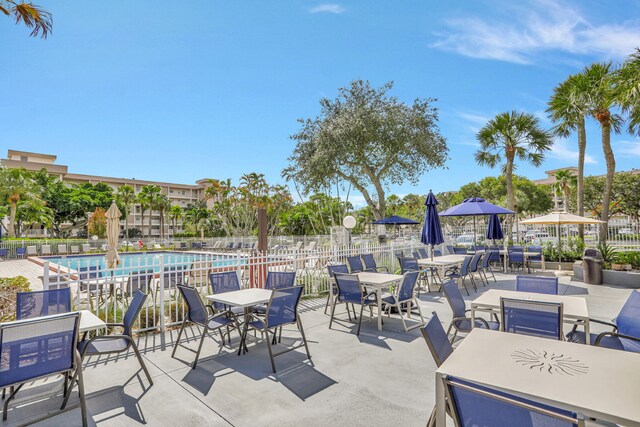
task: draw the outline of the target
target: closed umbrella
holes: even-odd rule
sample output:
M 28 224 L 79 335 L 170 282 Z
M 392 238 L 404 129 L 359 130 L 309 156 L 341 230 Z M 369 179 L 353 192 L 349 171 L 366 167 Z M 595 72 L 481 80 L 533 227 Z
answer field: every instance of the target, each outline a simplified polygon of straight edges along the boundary
M 114 200 L 106 213 L 107 223 L 106 221 L 107 242 L 108 250 L 106 256 L 106 262 L 107 268 L 116 268 L 120 262 L 120 257 L 117 251 L 118 238 L 120 233 L 120 217 L 122 215 Z
M 497 214 L 491 214 L 489 220 L 486 238 L 493 240 L 500 240 L 504 238 L 500 220 Z
M 433 260 L 434 245 L 438 245 L 443 243 L 444 239 L 436 205 L 439 203 L 430 189 L 430 191 L 425 202 L 426 209 L 424 222 L 421 237 L 421 241 L 423 244 L 431 246 L 431 259 Z

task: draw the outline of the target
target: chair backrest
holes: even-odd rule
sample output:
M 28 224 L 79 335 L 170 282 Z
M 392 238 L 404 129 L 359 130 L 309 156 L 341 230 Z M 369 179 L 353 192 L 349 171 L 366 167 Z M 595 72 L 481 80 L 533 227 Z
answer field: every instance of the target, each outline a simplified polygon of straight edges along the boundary
M 418 259 L 422 258 L 421 253 L 420 255 L 419 251 L 416 250 L 412 252 L 412 256 L 417 259 Z
M 0 257 L 7 257 L 9 252 L 9 249 L 5 248 L 0 248 Z
M 209 275 L 211 291 L 214 294 L 218 294 L 240 290 L 240 282 L 236 271 L 229 271 L 225 272 L 220 272 L 212 273 Z M 218 302 L 214 302 L 213 305 L 214 309 L 219 310 L 225 310 L 225 304 Z
M 499 261 L 499 252 L 496 250 L 491 249 L 493 250 L 486 250 L 485 255 L 482 259 L 482 267 L 484 268 L 488 268 L 491 261 Z
M 530 252 L 536 252 L 539 254 L 534 256 L 530 256 L 529 259 L 531 261 L 541 261 L 542 257 L 542 250 L 543 252 L 542 246 L 538 245 L 532 245 L 534 246 L 530 246 L 526 249 Z
M 442 256 L 442 254 L 441 250 L 437 249 L 434 249 L 433 254 L 434 252 L 434 257 L 438 257 Z
M 151 268 L 146 270 L 141 270 L 136 272 L 132 272 L 129 277 L 129 292 L 134 292 L 140 289 L 148 289 L 151 281 L 154 275 L 154 272 Z
M 27 254 L 30 255 L 37 255 L 37 247 L 35 246 L 27 246 L 26 249 Z
M 131 331 L 133 326 L 138 318 L 138 316 L 149 294 L 144 293 L 142 290 L 138 289 L 134 294 L 129 306 L 126 311 L 123 320 L 124 330 L 123 334 L 126 335 L 131 336 Z
M 511 262 L 516 262 L 520 263 L 524 262 L 523 248 L 521 247 L 511 246 L 513 247 L 508 248 L 508 254 L 510 263 Z
M 454 254 L 454 247 L 451 245 L 446 245 L 447 253 L 450 254 Z
M 516 290 L 522 292 L 532 292 L 536 293 L 558 295 L 558 277 L 526 276 L 517 275 L 516 278 Z
M 455 280 L 450 280 L 443 284 L 443 291 L 448 302 L 452 310 L 454 318 L 459 317 L 465 317 L 466 306 L 462 295 Z
M 435 311 L 432 313 L 432 317 L 421 330 L 421 332 L 427 344 L 437 366 L 439 367 L 449 356 L 453 352 L 453 348 L 443 327 Z
M 58 252 L 62 253 L 67 252 L 67 245 L 65 244 L 59 244 L 58 247 Z
M 426 248 L 419 248 L 418 251 L 420 256 L 417 258 L 429 258 L 429 254 Z
M 363 272 L 365 270 L 364 266 L 360 257 L 360 255 L 356 255 L 354 256 L 348 256 L 347 258 L 347 262 L 349 266 L 351 273 Z
M 25 255 L 26 253 L 26 248 L 24 247 L 17 247 L 16 250 L 16 255 Z
M 475 256 L 469 255 L 464 258 L 460 270 L 460 275 L 465 276 L 469 273 L 469 269 L 471 262 L 474 257 Z
M 411 271 L 404 273 L 402 281 L 398 290 L 398 301 L 401 302 L 412 300 L 414 297 L 414 291 L 420 272 L 418 271 Z
M 453 250 L 455 254 L 467 254 L 467 248 L 463 247 L 453 247 Z
M 26 319 L 51 315 L 57 314 L 66 313 L 71 311 L 71 295 L 70 288 L 66 288 L 43 290 L 44 291 L 22 292 L 16 293 L 16 320 Z
M 266 321 L 269 328 L 281 325 L 294 323 L 298 320 L 297 313 L 298 306 L 303 290 L 303 286 L 293 286 L 293 287 L 274 289 L 267 307 Z
M 472 258 L 469 264 L 469 270 L 472 272 L 477 272 L 478 270 L 478 265 L 484 253 L 480 252 L 476 252 L 472 257 Z
M 563 304 L 528 300 L 524 300 L 501 298 L 501 328 L 506 332 L 563 340 Z
M 61 314 L 31 319 L 19 320 L 0 325 L 0 377 L 0 387 L 24 383 L 34 379 L 70 370 L 76 368 L 75 359 L 78 336 L 79 312 Z
M 633 290 L 624 305 L 616 319 L 616 323 L 618 330 L 618 332 L 622 334 L 640 338 L 640 292 L 636 290 Z
M 51 253 L 51 246 L 49 245 L 42 245 L 41 247 L 41 251 L 42 255 L 50 255 Z
M 446 393 L 451 409 L 451 413 L 456 425 L 465 426 L 479 426 L 558 427 L 568 427 L 580 425 L 576 414 L 572 412 L 542 404 L 472 383 L 451 377 L 444 378 Z
M 412 271 L 419 271 L 420 269 L 416 258 L 414 257 L 403 257 L 401 261 L 401 268 L 403 275 L 405 272 Z
M 89 252 L 90 250 L 90 244 L 82 244 L 82 251 L 85 252 Z
M 337 273 L 348 274 L 349 272 L 348 268 L 346 264 L 338 264 L 334 265 L 327 265 L 327 268 L 329 276 L 333 279 L 334 278 L 334 274 Z
M 295 285 L 296 272 L 277 272 L 269 271 L 267 274 L 265 289 L 271 290 L 276 289 L 292 287 Z
M 208 317 L 206 309 L 197 290 L 191 287 L 182 285 L 177 285 L 178 288 L 188 307 L 187 315 L 186 319 L 200 325 L 205 325 Z
M 358 277 L 352 274 L 347 274 L 335 273 L 334 275 L 337 287 L 338 287 L 338 297 L 340 301 L 360 304 L 362 301 L 362 289 Z
M 364 263 L 364 267 L 368 270 L 376 270 L 377 268 L 377 264 L 375 260 L 374 255 L 371 253 L 367 254 L 362 254 L 362 259 Z

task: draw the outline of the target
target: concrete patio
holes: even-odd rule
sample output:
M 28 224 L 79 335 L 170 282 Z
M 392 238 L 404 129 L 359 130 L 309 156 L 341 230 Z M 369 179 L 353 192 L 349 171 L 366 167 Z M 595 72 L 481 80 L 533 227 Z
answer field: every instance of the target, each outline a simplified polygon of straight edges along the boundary
M 375 322 L 364 321 L 360 336 L 355 335 L 356 325 L 348 322 L 344 307 L 337 310 L 340 321 L 328 330 L 329 316 L 323 314 L 325 299 L 303 300 L 301 317 L 309 343 L 312 360 L 306 362 L 303 348 L 276 358 L 277 374 L 271 372 L 266 344 L 250 341 L 249 354 L 236 356 L 238 339 L 236 335 L 231 349 L 220 350 L 219 343 L 206 339 L 198 369 L 192 370 L 188 365 L 195 355 L 187 350 L 178 349 L 175 360 L 170 356 L 178 330 L 139 337 L 139 345 L 154 381 L 150 388 L 133 354 L 118 358 L 93 358 L 84 365 L 84 376 L 90 425 L 190 425 L 278 426 L 299 425 L 385 425 L 424 426 L 434 404 L 434 363 L 419 330 L 404 332 L 399 317 L 385 318 L 383 331 L 376 331 Z M 52 390 L 61 391 L 61 381 L 52 380 L 38 383 L 20 393 L 10 406 L 8 421 L 1 426 L 19 425 L 55 409 L 61 402 L 61 396 L 50 398 Z M 609 320 L 617 314 L 631 290 L 606 286 L 589 286 L 561 278 L 560 294 L 585 295 L 591 317 Z M 446 326 L 451 318 L 451 310 L 441 293 L 422 293 L 420 298 L 423 315 L 428 319 L 435 310 Z M 80 410 L 75 409 L 47 420 L 39 425 L 80 425 Z M 499 280 L 479 292 L 492 288 L 514 289 L 514 275 L 495 274 Z M 295 328 L 283 333 L 282 343 L 292 343 L 299 336 Z M 197 343 L 192 330 L 190 345 L 194 349 Z M 601 332 L 600 325 L 592 325 L 592 332 Z M 467 301 L 478 296 L 472 292 Z

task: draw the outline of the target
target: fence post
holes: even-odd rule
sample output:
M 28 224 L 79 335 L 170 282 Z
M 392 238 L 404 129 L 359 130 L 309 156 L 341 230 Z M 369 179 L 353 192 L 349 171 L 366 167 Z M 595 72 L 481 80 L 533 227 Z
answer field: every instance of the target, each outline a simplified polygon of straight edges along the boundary
M 161 333 L 165 333 L 165 309 L 164 298 L 165 286 L 164 261 L 164 257 L 160 257 L 160 270 L 159 287 L 160 291 L 159 293 L 160 315 L 160 329 Z
M 49 289 L 49 284 L 50 280 L 49 275 L 49 261 L 44 261 L 43 264 L 43 270 L 44 268 L 43 275 L 43 287 L 44 291 Z

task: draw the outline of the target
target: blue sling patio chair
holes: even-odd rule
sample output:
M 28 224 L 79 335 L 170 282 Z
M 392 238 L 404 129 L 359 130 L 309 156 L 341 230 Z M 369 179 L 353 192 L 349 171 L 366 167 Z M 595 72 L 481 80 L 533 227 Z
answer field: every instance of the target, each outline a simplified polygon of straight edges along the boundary
M 77 383 L 82 419 L 82 425 L 87 427 L 87 419 L 81 361 L 76 350 L 78 340 L 79 312 L 72 312 L 48 316 L 9 322 L 0 325 L 0 373 L 0 387 L 13 389 L 10 395 L 5 401 L 3 407 L 3 421 L 7 420 L 9 404 L 25 383 L 58 375 L 63 375 L 65 379 L 63 387 L 64 398 L 60 409 L 64 410 L 68 402 L 73 387 Z M 56 415 L 58 413 L 49 413 L 38 420 L 30 420 L 31 424 Z M 66 378 L 71 378 L 71 382 L 67 384 Z
M 378 266 L 372 253 L 368 253 L 370 254 L 364 254 L 362 255 L 362 259 L 364 263 L 364 267 L 366 271 L 379 272 L 382 270 L 385 272 L 389 272 L 388 268 L 384 266 Z
M 305 346 L 304 347 L 309 361 L 311 357 L 306 339 L 300 318 L 298 314 L 298 307 L 303 290 L 303 286 L 294 286 L 287 288 L 281 288 L 273 289 L 271 297 L 264 318 L 254 318 L 254 320 L 245 324 L 245 328 L 242 337 L 241 347 L 245 345 L 248 329 L 253 329 L 259 331 L 265 339 L 267 345 L 273 373 L 276 373 L 275 357 Z M 301 344 L 286 349 L 277 353 L 273 352 L 272 346 L 275 342 L 276 333 L 280 328 L 280 339 L 282 332 L 282 328 L 288 325 L 296 325 L 300 333 L 302 340 Z M 269 336 L 270 331 L 273 335 L 273 341 Z
M 575 413 L 543 404 L 453 377 L 448 376 L 443 379 L 445 386 L 445 393 L 450 412 L 456 426 L 527 427 L 584 427 L 584 418 Z
M 435 311 L 432 313 L 432 317 L 421 330 L 422 335 L 426 342 L 432 356 L 437 367 L 440 367 L 453 351 L 454 350 Z M 427 427 L 431 427 L 435 425 L 436 408 L 434 407 L 427 423 Z M 447 413 L 451 412 L 447 404 Z
M 135 355 L 150 384 L 153 385 L 153 382 L 135 341 L 132 336 L 132 329 L 138 318 L 138 316 L 148 296 L 139 289 L 134 294 L 132 300 L 123 317 L 122 323 L 107 323 L 106 326 L 113 328 L 121 328 L 122 332 L 118 334 L 106 335 L 100 335 L 78 342 L 78 347 L 82 360 L 86 357 L 114 354 L 127 353 L 131 349 L 134 351 Z
M 465 247 L 453 247 L 454 254 L 460 254 L 464 255 L 468 254 L 468 249 Z
M 538 245 L 532 245 L 527 248 L 528 253 L 529 252 L 536 252 L 537 254 L 538 255 L 529 256 L 527 260 L 530 266 L 532 262 L 541 263 L 542 261 L 542 256 L 543 250 L 542 246 Z
M 293 287 L 295 284 L 296 272 L 281 272 L 269 271 L 267 274 L 265 289 L 270 290 L 284 288 Z
M 469 333 L 472 328 L 471 318 L 467 317 L 466 313 L 471 310 L 467 310 L 465 302 L 456 282 L 453 280 L 443 283 L 443 292 L 453 312 L 453 318 L 447 330 L 447 337 L 453 328 L 454 333 L 451 339 L 452 343 L 455 339 L 458 332 Z M 500 326 L 499 321 L 494 321 L 486 320 L 476 316 L 474 326 L 486 329 L 494 330 L 498 330 Z
M 418 250 L 419 256 L 420 254 L 419 258 L 429 258 L 429 254 L 426 248 L 419 248 Z
M 614 349 L 633 352 L 640 353 L 640 291 L 633 290 L 618 315 L 613 322 L 607 322 L 597 319 L 589 319 L 592 322 L 612 327 L 612 331 L 604 332 L 600 334 L 590 334 L 590 341 L 592 345 Z M 577 324 L 567 336 L 568 341 L 585 344 L 585 332 L 576 330 Z
M 464 259 L 460 268 L 454 267 L 447 269 L 444 274 L 444 279 L 452 280 L 459 279 L 465 290 L 469 297 L 469 291 L 466 285 L 465 278 L 469 278 L 473 288 L 477 291 L 472 275 L 470 275 L 469 268 L 473 255 L 467 255 Z
M 513 246 L 508 248 L 508 261 L 512 271 L 514 268 L 524 269 L 525 265 L 525 260 L 523 252 L 523 248 L 520 246 Z
M 424 319 L 416 295 L 415 290 L 420 272 L 418 271 L 411 271 L 404 273 L 402 281 L 399 286 L 397 286 L 392 294 L 381 299 L 386 305 L 388 317 L 390 316 L 391 308 L 396 307 L 401 319 L 405 332 L 420 327 L 424 324 Z M 402 313 L 403 309 L 403 305 L 407 307 L 410 303 L 412 308 L 417 308 L 421 323 L 411 327 L 412 328 L 407 328 L 404 317 Z M 411 315 L 411 309 L 406 309 L 409 319 Z
M 482 263 L 480 266 L 480 271 L 484 276 L 488 284 L 489 280 L 486 272 L 489 271 L 492 275 L 495 283 L 496 279 L 491 267 L 491 262 L 498 261 L 499 263 L 500 259 L 499 252 L 494 249 L 486 250 L 485 254 L 482 259 Z
M 187 305 L 187 309 L 172 352 L 171 357 L 174 358 L 176 351 L 179 346 L 195 353 L 195 358 L 191 365 L 192 369 L 196 368 L 205 337 L 213 331 L 218 331 L 222 339 L 223 347 L 225 343 L 224 333 L 222 329 L 226 328 L 230 346 L 231 344 L 230 328 L 237 329 L 241 338 L 240 327 L 236 318 L 228 312 L 214 314 L 214 308 L 210 305 L 204 305 L 197 290 L 191 287 L 182 285 L 178 285 L 178 289 Z M 192 323 L 198 326 L 202 330 L 198 349 L 194 350 L 180 343 L 180 340 L 188 323 Z
M 71 311 L 71 295 L 70 288 L 51 289 L 41 291 L 23 292 L 16 293 L 16 320 L 20 320 L 57 314 L 66 313 Z
M 164 267 L 161 277 L 162 283 L 159 279 L 155 287 L 153 298 L 154 302 L 158 301 L 158 295 L 162 286 L 163 286 L 162 292 L 169 291 L 170 294 L 176 294 L 177 290 L 177 286 L 185 284 L 185 278 L 186 266 L 182 265 L 170 265 Z
M 361 306 L 359 322 L 358 321 L 357 335 L 359 335 L 362 319 L 362 314 L 365 306 L 371 307 L 375 305 L 377 306 L 377 296 L 375 292 L 364 294 L 359 280 L 356 275 L 334 273 L 335 280 L 338 290 L 338 294 L 336 300 L 332 307 L 329 328 L 330 330 L 334 319 L 336 303 L 346 303 L 348 312 L 348 304 L 357 305 Z M 348 319 L 351 321 L 350 314 Z
M 150 292 L 154 276 L 154 272 L 153 269 L 148 269 L 144 270 L 141 270 L 130 273 L 126 290 L 127 297 L 132 296 L 139 289 L 146 293 Z
M 347 262 L 349 266 L 351 274 L 352 273 L 364 272 L 365 268 L 362 262 L 360 255 L 355 255 L 353 256 L 348 256 L 347 258 Z
M 527 276 L 516 275 L 516 290 L 522 292 L 528 292 L 545 294 L 556 295 L 558 294 L 558 277 Z
M 324 314 L 326 314 L 329 306 L 335 304 L 335 299 L 338 295 L 338 291 L 334 275 L 336 273 L 349 274 L 348 268 L 346 264 L 337 264 L 335 265 L 327 265 L 330 283 L 330 288 L 328 292 L 327 300 L 325 306 Z M 347 311 L 350 317 L 349 311 L 347 305 Z M 355 315 L 355 309 L 354 312 Z
M 227 271 L 225 272 L 217 272 L 209 274 L 209 279 L 211 291 L 212 294 L 219 294 L 228 292 L 239 291 L 241 288 L 237 271 Z M 244 314 L 244 309 L 240 307 L 230 307 L 220 302 L 213 302 L 212 305 L 214 312 L 222 312 L 229 311 L 233 314 L 238 315 Z
M 483 286 L 487 286 L 484 281 L 484 278 L 481 272 L 480 262 L 483 256 L 483 252 L 477 252 L 473 255 L 469 265 L 469 271 L 471 280 L 475 288 L 475 275 L 478 275 Z
M 563 340 L 564 336 L 563 331 L 563 304 L 530 300 L 523 300 L 507 298 L 501 298 L 501 321 L 503 331 L 507 332 L 553 339 Z

